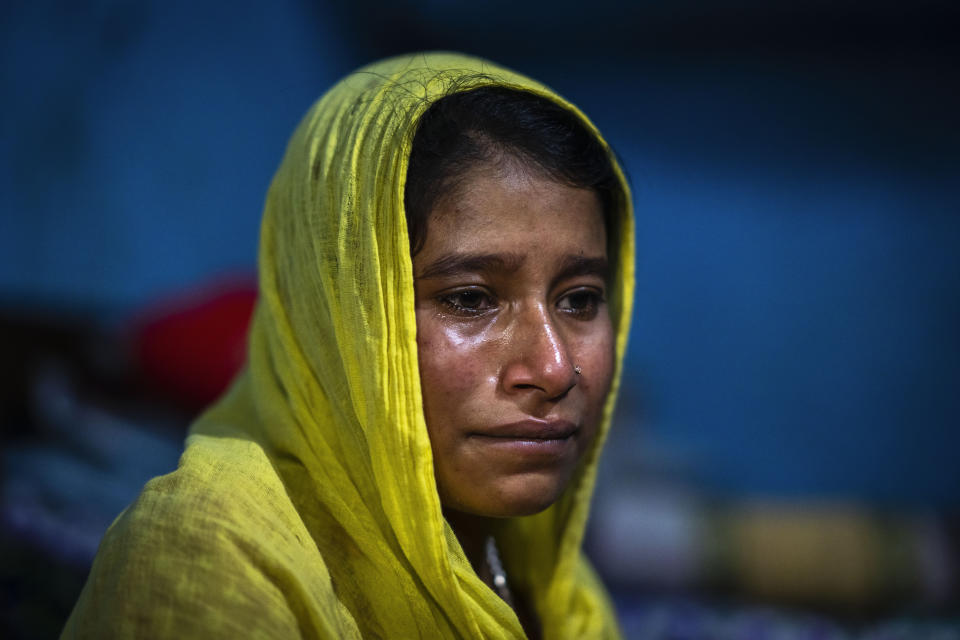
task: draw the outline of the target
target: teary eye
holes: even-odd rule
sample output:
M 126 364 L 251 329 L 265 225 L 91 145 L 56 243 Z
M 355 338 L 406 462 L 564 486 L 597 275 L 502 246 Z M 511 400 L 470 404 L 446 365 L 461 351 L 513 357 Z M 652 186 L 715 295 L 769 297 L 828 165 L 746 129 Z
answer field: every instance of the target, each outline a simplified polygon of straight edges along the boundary
M 591 288 L 582 288 L 570 292 L 565 295 L 558 301 L 557 308 L 562 312 L 582 320 L 590 320 L 594 318 L 605 301 L 601 291 Z
M 439 301 L 451 311 L 461 315 L 480 315 L 496 307 L 496 303 L 490 294 L 481 289 L 474 288 L 448 292 L 439 297 Z

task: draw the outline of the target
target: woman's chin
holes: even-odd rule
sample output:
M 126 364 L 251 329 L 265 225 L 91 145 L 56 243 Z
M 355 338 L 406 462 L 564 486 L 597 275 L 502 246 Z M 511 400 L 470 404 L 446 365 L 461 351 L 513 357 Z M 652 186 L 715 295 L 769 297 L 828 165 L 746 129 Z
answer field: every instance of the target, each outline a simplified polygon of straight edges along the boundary
M 559 479 L 549 474 L 526 474 L 502 479 L 488 487 L 483 493 L 475 492 L 465 500 L 445 500 L 444 504 L 462 512 L 478 516 L 494 518 L 508 518 L 530 516 L 542 512 L 558 500 L 567 484 L 567 478 Z

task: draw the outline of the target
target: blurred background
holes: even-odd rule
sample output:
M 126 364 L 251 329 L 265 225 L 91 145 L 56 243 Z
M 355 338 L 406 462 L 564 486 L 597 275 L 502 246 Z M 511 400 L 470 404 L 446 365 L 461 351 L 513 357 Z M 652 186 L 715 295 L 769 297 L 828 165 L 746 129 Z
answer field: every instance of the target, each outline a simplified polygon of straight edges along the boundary
M 636 311 L 618 417 L 602 470 L 587 547 L 613 590 L 626 634 L 635 638 L 959 638 L 960 384 L 960 4 L 840 0 L 623 2 L 394 0 L 237 2 L 9 0 L 0 5 L 0 423 L 3 449 L 0 483 L 0 621 L 5 637 L 55 637 L 75 601 L 102 533 L 148 478 L 174 469 L 190 417 L 221 390 L 243 358 L 242 337 L 253 300 L 257 237 L 263 197 L 291 131 L 310 104 L 343 74 L 377 58 L 416 50 L 449 49 L 481 55 L 542 80 L 583 108 L 619 152 L 634 188 L 638 231 Z

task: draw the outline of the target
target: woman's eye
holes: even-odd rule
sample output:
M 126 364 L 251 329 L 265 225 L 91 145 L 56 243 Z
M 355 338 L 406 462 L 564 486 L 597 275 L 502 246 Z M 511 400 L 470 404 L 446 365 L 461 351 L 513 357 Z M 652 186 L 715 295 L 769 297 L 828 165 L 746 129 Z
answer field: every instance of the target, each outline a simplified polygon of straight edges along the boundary
M 463 315 L 480 315 L 494 308 L 496 304 L 489 294 L 481 290 L 473 289 L 469 289 L 445 294 L 440 297 L 440 302 L 450 310 L 455 313 Z
M 581 289 L 569 293 L 562 297 L 558 303 L 558 307 L 561 311 L 574 316 L 578 319 L 589 320 L 595 317 L 604 301 L 603 294 L 599 291 L 591 289 Z

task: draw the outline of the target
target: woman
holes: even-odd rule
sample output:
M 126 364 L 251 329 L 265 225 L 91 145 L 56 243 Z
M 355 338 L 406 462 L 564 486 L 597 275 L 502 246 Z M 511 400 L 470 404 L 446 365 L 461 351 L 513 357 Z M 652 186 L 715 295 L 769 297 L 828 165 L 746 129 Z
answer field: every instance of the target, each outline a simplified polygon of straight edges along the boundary
M 576 109 L 541 85 L 484 61 L 452 54 L 430 54 L 390 59 L 362 69 L 337 84 L 310 111 L 294 134 L 267 197 L 260 246 L 260 297 L 250 336 L 248 365 L 226 396 L 194 424 L 177 471 L 148 483 L 140 497 L 110 528 L 63 636 L 384 638 L 615 637 L 618 633 L 609 602 L 579 550 L 599 453 L 609 421 L 626 338 L 632 290 L 632 226 L 627 184 L 598 133 Z

